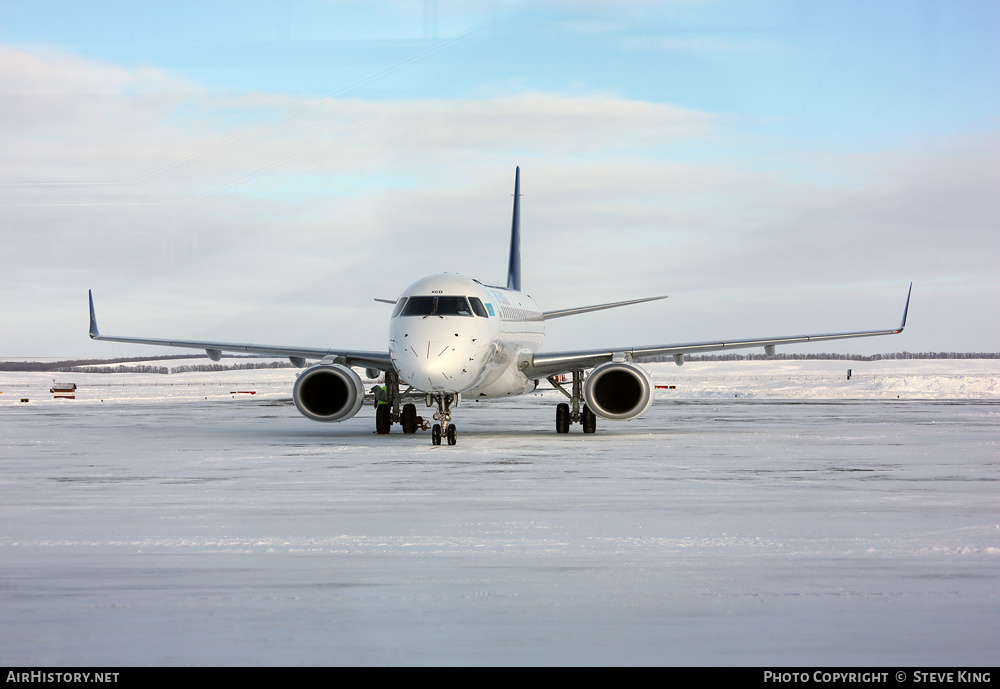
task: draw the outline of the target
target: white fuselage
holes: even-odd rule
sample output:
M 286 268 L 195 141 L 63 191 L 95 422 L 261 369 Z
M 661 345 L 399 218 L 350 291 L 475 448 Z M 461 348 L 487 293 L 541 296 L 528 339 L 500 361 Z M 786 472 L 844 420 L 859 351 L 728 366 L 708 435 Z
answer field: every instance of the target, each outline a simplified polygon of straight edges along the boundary
M 544 315 L 530 297 L 518 291 L 483 284 L 476 280 L 455 274 L 442 274 L 424 278 L 411 285 L 398 300 L 390 322 L 389 353 L 401 380 L 416 390 L 431 393 L 458 393 L 464 397 L 498 397 L 521 394 L 532 389 L 536 382 L 528 379 L 517 366 L 520 359 L 539 350 L 544 339 Z

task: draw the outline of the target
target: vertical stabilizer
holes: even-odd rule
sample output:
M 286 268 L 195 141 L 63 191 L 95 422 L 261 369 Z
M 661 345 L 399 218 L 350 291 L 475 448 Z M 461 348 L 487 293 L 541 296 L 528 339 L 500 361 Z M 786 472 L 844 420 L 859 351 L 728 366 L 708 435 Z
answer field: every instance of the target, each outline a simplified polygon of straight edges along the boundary
M 507 288 L 517 291 L 521 290 L 520 232 L 520 202 L 519 179 L 519 166 L 515 173 L 515 183 L 513 212 L 508 269 Z

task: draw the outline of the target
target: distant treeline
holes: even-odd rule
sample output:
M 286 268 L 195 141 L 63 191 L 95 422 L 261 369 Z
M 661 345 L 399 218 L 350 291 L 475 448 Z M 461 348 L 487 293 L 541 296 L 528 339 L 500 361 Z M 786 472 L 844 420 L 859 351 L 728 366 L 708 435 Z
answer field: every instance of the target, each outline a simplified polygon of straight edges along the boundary
M 978 352 L 974 353 L 940 352 L 904 352 L 869 355 L 822 353 L 778 353 L 773 356 L 768 356 L 762 353 L 742 354 L 731 353 L 725 354 L 691 355 L 684 357 L 688 361 L 757 361 L 776 360 L 780 361 L 819 360 L 871 361 L 929 359 L 1000 359 L 1000 353 Z M 658 362 L 673 362 L 672 356 L 646 358 L 645 361 Z
M 267 369 L 290 368 L 295 367 L 289 360 L 263 363 L 213 364 L 187 365 L 168 368 L 164 366 L 142 365 L 92 366 L 80 366 L 51 369 L 57 372 L 88 373 L 139 373 L 170 374 L 194 372 L 212 372 Z
M 0 361 L 0 371 L 18 371 L 93 372 L 162 373 L 196 371 L 235 370 L 245 368 L 271 368 L 291 366 L 291 362 L 279 362 L 275 365 L 268 363 L 223 365 L 219 364 L 180 366 L 170 369 L 160 366 L 141 365 L 129 366 L 114 366 L 114 364 L 126 364 L 130 362 L 165 361 L 199 359 L 206 358 L 204 354 L 189 354 L 185 355 L 172 355 L 103 359 L 77 359 L 48 362 L 30 361 L 20 362 Z M 259 358 L 242 356 L 233 358 Z M 88 368 L 99 369 L 94 371 L 84 370 Z

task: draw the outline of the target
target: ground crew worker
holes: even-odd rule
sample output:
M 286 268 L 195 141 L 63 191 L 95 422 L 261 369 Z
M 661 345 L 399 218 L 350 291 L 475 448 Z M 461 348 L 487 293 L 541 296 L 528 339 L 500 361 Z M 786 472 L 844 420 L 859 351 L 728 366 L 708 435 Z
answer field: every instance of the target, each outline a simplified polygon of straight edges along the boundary
M 374 402 L 376 410 L 376 432 L 380 434 L 387 434 L 390 432 L 391 420 L 391 413 L 386 386 L 373 386 L 371 390 L 374 396 Z

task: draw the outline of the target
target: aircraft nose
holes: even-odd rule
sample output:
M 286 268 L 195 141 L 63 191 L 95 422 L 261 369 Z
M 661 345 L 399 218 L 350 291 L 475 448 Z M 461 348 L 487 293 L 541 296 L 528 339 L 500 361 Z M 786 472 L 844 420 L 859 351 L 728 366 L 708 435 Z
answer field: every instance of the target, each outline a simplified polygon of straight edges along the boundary
M 417 390 L 432 392 L 463 392 L 473 386 L 482 372 L 482 357 L 477 356 L 475 348 L 476 340 L 454 329 L 432 331 L 409 327 L 404 331 L 396 332 L 390 346 L 390 354 L 402 380 Z
M 474 369 L 467 352 L 456 342 L 449 342 L 438 339 L 420 339 L 410 341 L 402 348 L 396 351 L 394 361 L 401 378 L 408 384 L 419 390 L 434 391 L 460 392 L 468 388 L 478 373 L 478 369 Z

